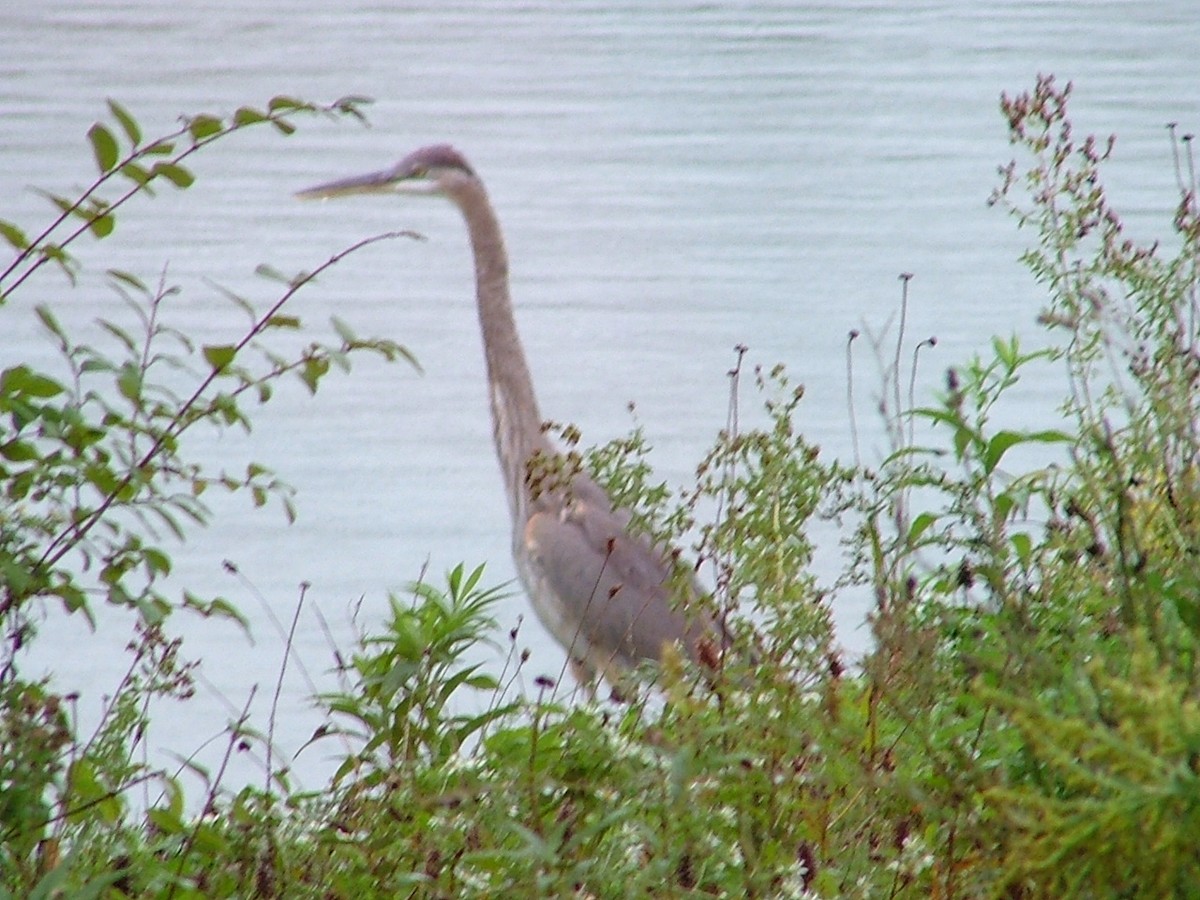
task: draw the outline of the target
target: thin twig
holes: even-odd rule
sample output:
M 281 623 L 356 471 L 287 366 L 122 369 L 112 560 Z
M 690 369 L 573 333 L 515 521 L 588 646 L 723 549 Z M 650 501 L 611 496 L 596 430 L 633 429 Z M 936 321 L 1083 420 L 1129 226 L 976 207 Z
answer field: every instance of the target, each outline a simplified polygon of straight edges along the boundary
M 281 664 L 270 709 L 268 722 L 266 772 L 264 787 L 264 792 L 270 793 L 273 769 L 274 738 L 278 708 L 288 661 L 294 652 L 294 640 L 298 622 L 310 584 L 303 581 L 300 586 L 300 594 L 296 604 L 291 625 L 286 638 L 283 658 Z M 302 670 L 304 666 L 298 661 Z
M 853 388 L 853 343 L 859 337 L 860 333 L 857 329 L 851 329 L 848 335 L 846 346 L 846 369 L 847 403 L 850 430 L 852 441 L 853 456 L 856 469 L 861 469 L 861 459 L 856 417 Z
M 902 285 L 902 292 L 898 326 L 896 338 L 896 344 L 892 375 L 894 396 L 894 415 L 901 416 L 900 374 L 903 343 L 905 337 L 909 284 L 913 277 L 912 273 L 903 272 L 899 275 Z M 903 440 L 902 424 L 897 419 L 897 425 L 899 429 L 899 440 Z
M 918 361 L 920 350 L 927 346 L 931 348 L 936 347 L 937 341 L 936 336 L 931 336 L 916 345 L 913 352 L 913 357 L 908 388 L 908 405 L 907 412 L 909 423 L 908 446 L 913 447 L 915 440 L 915 417 L 913 413 L 915 406 L 915 384 L 918 366 Z
M 742 343 L 734 346 L 736 356 L 734 365 L 727 373 L 730 383 L 725 434 L 726 451 L 722 479 L 723 490 L 717 495 L 717 506 L 714 518 L 714 532 L 719 529 L 725 517 L 727 504 L 732 505 L 732 486 L 735 467 L 733 449 L 740 430 L 739 411 L 740 377 L 744 358 L 749 348 Z M 713 558 L 717 590 L 720 594 L 719 603 L 724 618 L 732 602 L 732 597 L 729 590 L 730 582 L 728 575 L 730 564 L 727 553 L 726 558 Z

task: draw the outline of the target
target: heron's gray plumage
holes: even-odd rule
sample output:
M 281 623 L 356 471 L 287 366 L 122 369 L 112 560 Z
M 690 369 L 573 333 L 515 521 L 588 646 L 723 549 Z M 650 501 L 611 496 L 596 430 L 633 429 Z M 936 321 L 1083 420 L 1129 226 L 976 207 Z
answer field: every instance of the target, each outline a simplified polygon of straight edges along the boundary
M 521 580 L 541 621 L 567 651 L 577 675 L 589 684 L 598 673 L 613 681 L 642 662 L 661 660 L 665 645 L 677 644 L 694 660 L 704 656 L 706 643 L 724 644 L 724 630 L 712 617 L 691 607 L 701 592 L 693 577 L 677 577 L 673 559 L 643 536 L 628 531 L 629 514 L 614 508 L 606 493 L 587 475 L 554 473 L 558 455 L 546 436 L 515 320 L 509 291 L 508 260 L 501 229 L 483 183 L 459 151 L 441 143 L 416 150 L 390 170 L 330 183 L 300 193 L 314 199 L 356 193 L 426 193 L 449 197 L 464 215 L 474 259 L 477 303 L 487 369 L 494 438 L 513 522 L 513 551 Z

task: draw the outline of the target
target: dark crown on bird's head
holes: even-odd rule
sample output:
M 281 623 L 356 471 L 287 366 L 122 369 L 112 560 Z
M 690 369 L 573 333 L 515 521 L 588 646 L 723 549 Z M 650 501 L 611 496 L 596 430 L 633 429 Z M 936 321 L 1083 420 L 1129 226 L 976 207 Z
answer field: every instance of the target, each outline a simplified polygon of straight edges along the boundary
M 472 177 L 477 177 L 463 155 L 449 144 L 434 144 L 415 150 L 402 160 L 398 168 L 407 172 L 418 173 L 431 169 L 456 169 Z

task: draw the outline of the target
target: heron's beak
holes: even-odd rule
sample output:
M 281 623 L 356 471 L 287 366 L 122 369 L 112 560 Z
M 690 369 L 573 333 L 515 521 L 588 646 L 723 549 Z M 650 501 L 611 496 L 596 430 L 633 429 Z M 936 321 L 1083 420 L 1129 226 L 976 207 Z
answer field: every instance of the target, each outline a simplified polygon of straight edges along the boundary
M 394 169 L 384 169 L 383 172 L 375 172 L 365 175 L 356 175 L 312 187 L 306 187 L 304 191 L 296 191 L 296 196 L 303 200 L 327 200 L 336 197 L 348 197 L 361 193 L 411 193 L 419 194 L 430 193 L 430 186 L 425 180 L 401 173 Z
M 295 193 L 297 198 L 306 200 L 334 198 L 358 194 L 373 194 L 403 192 L 402 181 L 393 170 L 386 170 L 338 180 L 305 189 Z

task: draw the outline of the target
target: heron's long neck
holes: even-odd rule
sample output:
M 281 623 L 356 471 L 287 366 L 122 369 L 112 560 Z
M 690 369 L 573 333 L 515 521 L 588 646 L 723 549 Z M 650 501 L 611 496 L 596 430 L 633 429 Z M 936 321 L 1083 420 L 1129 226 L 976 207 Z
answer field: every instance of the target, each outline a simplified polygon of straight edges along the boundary
M 509 292 L 507 256 L 498 220 L 483 188 L 476 188 L 456 198 L 466 220 L 475 263 L 477 302 L 486 361 L 495 443 L 514 520 L 523 522 L 530 501 L 526 477 L 526 461 L 536 450 L 549 450 L 549 443 L 540 429 L 542 423 L 528 367 L 516 326 Z

